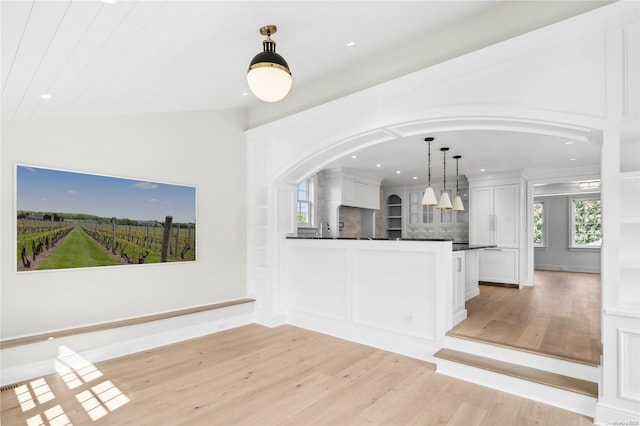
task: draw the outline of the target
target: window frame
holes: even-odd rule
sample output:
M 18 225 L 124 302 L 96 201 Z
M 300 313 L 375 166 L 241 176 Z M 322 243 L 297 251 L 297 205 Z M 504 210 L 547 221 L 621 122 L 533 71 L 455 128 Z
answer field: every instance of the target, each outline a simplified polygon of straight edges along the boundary
M 296 222 L 298 227 L 305 228 L 313 228 L 315 220 L 316 215 L 315 208 L 315 177 L 310 177 L 300 182 L 296 187 L 296 201 L 295 206 Z M 307 222 L 302 222 L 298 220 L 300 213 L 300 208 L 299 210 L 300 203 L 306 203 L 307 205 L 308 214 L 309 218 Z M 306 195 L 307 193 L 307 198 L 302 200 L 298 198 L 300 193 L 300 186 L 305 182 L 307 186 Z
M 532 220 L 534 232 L 533 239 L 533 244 L 534 248 L 547 248 L 547 228 L 545 219 L 546 213 L 545 200 L 537 200 L 539 201 L 534 200 L 533 205 L 533 222 Z M 535 238 L 535 224 L 536 226 L 535 217 L 535 208 L 536 204 L 542 204 L 541 219 L 541 243 L 536 243 Z
M 604 236 L 602 233 L 602 201 L 600 196 L 588 196 L 577 196 L 569 197 L 569 223 L 570 227 L 569 234 L 569 250 L 588 250 L 599 251 L 601 248 L 604 240 Z M 575 203 L 581 201 L 598 201 L 601 207 L 600 220 L 600 230 L 602 237 L 600 243 L 596 245 L 576 244 L 576 236 L 575 227 L 576 223 L 575 218 L 576 218 Z

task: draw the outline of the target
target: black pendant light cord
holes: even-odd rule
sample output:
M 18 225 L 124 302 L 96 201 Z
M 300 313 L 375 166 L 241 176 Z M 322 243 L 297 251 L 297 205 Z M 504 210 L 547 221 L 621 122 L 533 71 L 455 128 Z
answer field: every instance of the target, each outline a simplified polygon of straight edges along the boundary
M 450 148 L 441 148 L 441 149 L 443 152 L 443 165 L 444 169 L 443 178 L 443 191 L 446 192 L 446 151 Z
M 460 193 L 459 192 L 459 187 L 458 166 L 458 158 L 456 158 L 456 194 Z
M 428 144 L 428 187 L 431 187 L 430 181 L 431 173 L 430 169 L 431 155 L 431 151 L 430 147 L 431 143 L 434 139 L 433 137 L 427 137 L 424 139 Z
M 430 175 L 431 177 L 430 168 L 430 164 L 431 154 L 430 145 L 431 141 L 428 141 L 428 187 L 431 187 L 430 182 Z

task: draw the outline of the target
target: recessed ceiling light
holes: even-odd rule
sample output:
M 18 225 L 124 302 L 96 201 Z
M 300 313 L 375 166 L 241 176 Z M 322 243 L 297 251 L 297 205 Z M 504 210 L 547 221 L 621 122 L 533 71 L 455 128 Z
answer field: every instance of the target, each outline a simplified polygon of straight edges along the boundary
M 41 94 L 41 99 L 51 99 L 52 97 L 52 95 L 47 93 L 45 94 Z
M 376 167 L 381 167 L 381 164 L 376 164 Z
M 412 180 L 413 178 L 413 180 L 417 180 L 417 176 L 413 176 Z
M 241 96 L 247 96 L 248 94 L 248 92 L 245 92 L 241 93 Z
M 574 144 L 574 141 L 569 141 L 565 142 L 565 145 L 569 145 Z
M 483 168 L 479 170 L 481 171 L 479 172 L 485 172 L 485 169 Z
M 570 158 L 569 161 L 576 161 L 576 158 Z
M 398 170 L 397 169 L 396 174 L 400 174 L 401 172 L 402 171 Z
M 358 157 L 356 155 L 352 155 L 351 157 L 352 159 L 356 159 Z
M 346 44 L 347 47 L 351 47 L 355 45 L 355 42 L 351 41 L 347 43 Z

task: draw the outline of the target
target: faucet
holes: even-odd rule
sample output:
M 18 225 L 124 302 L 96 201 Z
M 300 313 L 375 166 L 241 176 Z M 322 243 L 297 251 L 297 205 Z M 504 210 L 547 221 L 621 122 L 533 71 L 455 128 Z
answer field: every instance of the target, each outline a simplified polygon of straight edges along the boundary
M 323 234 L 323 225 L 326 224 L 326 226 L 327 234 L 331 234 L 330 226 L 328 222 L 324 221 L 323 221 L 321 222 L 320 223 L 320 232 L 322 236 Z

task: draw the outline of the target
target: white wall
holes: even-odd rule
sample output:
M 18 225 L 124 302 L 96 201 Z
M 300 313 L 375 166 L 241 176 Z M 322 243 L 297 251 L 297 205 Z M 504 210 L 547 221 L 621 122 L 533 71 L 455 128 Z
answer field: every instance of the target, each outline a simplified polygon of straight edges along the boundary
M 247 115 L 236 111 L 210 111 L 206 112 L 11 122 L 3 123 L 1 147 L 1 191 L 2 196 L 1 225 L 1 338 L 5 339 L 203 305 L 246 296 L 246 152 L 244 130 Z M 15 211 L 15 163 L 76 171 L 197 186 L 197 261 L 187 263 L 121 266 L 71 270 L 16 272 Z
M 561 270 L 596 273 L 600 273 L 600 258 L 601 254 L 599 249 L 570 249 L 569 244 L 571 227 L 570 220 L 570 196 L 564 195 L 560 196 L 534 197 L 536 202 L 543 201 L 544 207 L 545 247 L 535 248 L 534 259 L 534 268 L 546 270 Z

